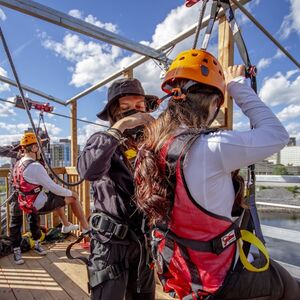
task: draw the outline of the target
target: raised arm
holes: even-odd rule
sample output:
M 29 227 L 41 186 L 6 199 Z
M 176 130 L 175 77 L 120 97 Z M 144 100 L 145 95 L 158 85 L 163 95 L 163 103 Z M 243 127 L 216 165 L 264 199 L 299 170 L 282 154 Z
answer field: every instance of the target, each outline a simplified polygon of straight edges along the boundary
M 119 144 L 119 141 L 114 137 L 103 132 L 97 132 L 89 138 L 86 145 L 83 150 L 78 159 L 77 164 L 77 169 L 79 174 L 81 178 L 92 181 L 96 180 L 100 178 L 107 173 L 110 168 L 111 162 L 111 158 Z
M 288 143 L 289 135 L 281 123 L 275 115 L 262 101 L 253 90 L 247 85 L 245 77 L 237 76 L 228 83 L 228 91 L 242 111 L 249 119 L 254 129 L 242 132 L 234 131 L 225 132 L 221 134 L 220 147 L 220 152 L 224 168 L 226 172 L 230 172 L 234 170 L 262 160 L 279 151 Z

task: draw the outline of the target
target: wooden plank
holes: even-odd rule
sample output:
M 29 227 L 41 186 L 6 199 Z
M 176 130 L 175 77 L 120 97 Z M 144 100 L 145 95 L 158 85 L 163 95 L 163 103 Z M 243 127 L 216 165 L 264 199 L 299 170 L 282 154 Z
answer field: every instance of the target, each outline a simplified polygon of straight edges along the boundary
M 9 258 L 13 256 L 11 255 L 5 257 L 1 258 L 1 269 L 3 274 L 4 272 L 5 276 L 5 277 L 9 275 L 14 276 L 21 276 L 25 272 L 31 272 L 26 265 L 21 265 L 19 266 L 14 264 L 13 265 Z M 9 279 L 6 278 L 10 288 L 11 288 L 15 297 L 15 299 L 24 300 L 24 299 L 29 300 L 34 299 L 33 295 L 32 294 L 28 288 L 28 284 L 27 286 L 25 281 L 24 283 L 26 284 L 20 284 L 14 283 Z
M 51 252 L 56 255 L 59 261 L 57 264 L 61 270 L 65 272 L 86 294 L 88 293 L 87 288 L 87 280 L 88 282 L 86 266 L 82 261 L 78 260 L 70 260 L 66 257 L 66 253 L 65 251 L 67 247 L 70 243 L 70 240 L 65 243 L 59 243 L 54 246 L 55 251 Z M 77 243 L 72 250 L 72 254 L 75 256 L 83 256 L 88 257 L 88 252 L 84 249 L 82 249 Z
M 10 217 L 11 219 L 10 212 L 10 204 L 8 201 L 6 204 L 6 230 L 7 236 L 10 236 L 10 225 L 9 227 L 10 221 Z M 6 194 L 7 199 L 10 195 L 9 194 L 9 182 L 7 176 L 5 179 L 6 193 Z M 1 223 L 1 219 L 0 221 Z
M 9 168 L 0 168 L 0 177 L 8 177 L 9 172 Z
M 79 260 L 77 260 L 77 264 L 72 266 L 68 266 L 68 270 L 63 270 L 77 281 L 79 279 L 75 279 L 76 276 L 74 276 L 74 273 L 79 272 L 79 267 L 82 272 L 78 273 L 82 276 L 80 276 L 81 280 L 85 283 L 87 282 L 87 278 L 86 271 L 84 263 Z M 66 258 L 65 249 L 66 247 L 70 241 L 66 242 L 68 243 L 57 243 L 54 248 L 55 250 L 54 254 L 58 256 L 60 261 L 62 261 L 66 262 L 71 261 Z M 161 285 L 158 280 L 157 278 L 156 280 L 156 295 L 155 299 L 158 300 L 173 299 L 166 293 L 164 293 Z M 88 256 L 88 252 L 80 247 L 80 245 L 76 244 L 72 249 L 72 255 L 75 256 Z M 86 290 L 86 283 L 85 285 L 81 285 L 84 290 Z
M 12 290 L 9 285 L 8 281 L 5 274 L 3 273 L 1 265 L 2 265 L 1 260 L 0 261 L 0 299 L 3 300 L 9 300 L 16 299 L 14 294 Z
M 228 23 L 225 16 L 222 16 L 219 21 L 219 29 L 218 52 L 218 57 L 219 61 L 223 68 L 224 71 L 229 66 L 233 65 L 233 60 L 234 48 L 233 37 Z M 225 127 L 227 129 L 232 129 L 233 123 L 233 102 L 231 96 L 230 98 L 226 91 L 225 96 L 225 101 L 220 113 L 223 116 L 224 120 L 219 120 L 221 127 Z
M 72 300 L 70 299 L 74 299 L 66 292 L 65 287 L 69 279 L 67 278 L 63 272 L 62 272 L 54 265 L 52 263 L 48 258 L 48 253 L 44 260 L 38 260 L 38 262 L 48 273 L 59 285 L 61 289 L 62 290 L 56 291 L 51 291 L 51 295 L 55 297 L 55 299 Z M 74 285 L 73 288 L 76 292 L 76 288 Z
M 76 162 L 75 161 L 75 165 L 70 167 L 65 167 L 66 173 L 68 175 L 77 175 L 78 177 L 78 173 L 77 170 L 75 166 L 76 166 Z
M 56 282 L 53 281 L 46 271 L 42 268 L 40 266 L 37 262 L 38 259 L 44 259 L 40 256 L 36 257 L 32 255 L 33 250 L 22 255 L 25 262 L 24 266 L 29 273 L 20 272 L 20 276 L 10 276 L 8 280 L 9 280 L 10 284 L 19 285 L 23 285 L 29 289 L 34 299 L 53 300 L 54 298 L 48 293 L 47 289 L 54 289 L 59 287 Z M 9 256 L 9 259 L 12 265 L 14 264 L 13 256 Z
M 57 273 L 58 272 L 65 275 L 62 281 L 60 280 L 59 282 L 69 296 L 73 299 L 89 299 L 89 295 L 87 293 L 87 276 L 86 269 L 85 265 L 81 262 L 75 261 L 74 262 L 67 259 L 64 259 L 66 247 L 66 243 L 57 243 L 55 246 L 59 244 L 60 245 L 52 250 L 47 254 L 47 258 L 50 262 L 53 268 L 55 268 Z

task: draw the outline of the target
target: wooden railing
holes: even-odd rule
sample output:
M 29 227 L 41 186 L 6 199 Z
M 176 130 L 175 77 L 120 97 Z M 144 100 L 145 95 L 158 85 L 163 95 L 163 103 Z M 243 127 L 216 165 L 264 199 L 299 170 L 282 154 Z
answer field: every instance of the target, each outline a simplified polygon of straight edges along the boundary
M 82 206 L 85 216 L 88 217 L 90 213 L 90 183 L 84 180 L 81 184 L 74 187 L 70 187 L 66 186 L 66 188 L 76 191 L 78 193 L 80 202 Z M 55 173 L 65 180 L 64 181 L 71 183 L 78 182 L 79 178 L 77 171 L 75 167 L 61 167 L 57 168 L 54 168 Z M 1 233 L 4 225 L 6 229 L 6 234 L 9 235 L 10 234 L 9 227 L 11 215 L 10 214 L 10 204 L 6 203 L 0 210 L 0 233 Z M 50 228 L 56 226 L 60 222 L 58 217 L 55 213 L 51 213 L 41 217 L 41 224 L 46 226 L 46 228 Z M 0 179 L 5 178 L 5 197 L 2 197 L 1 205 L 10 195 L 9 186 L 9 168 L 0 168 Z M 74 223 L 79 224 L 77 218 L 73 214 L 70 207 L 66 205 L 66 213 L 70 222 Z M 23 214 L 23 226 L 22 228 L 23 232 L 28 231 L 28 227 L 25 214 Z M 4 224 L 1 223 L 4 216 L 6 220 Z

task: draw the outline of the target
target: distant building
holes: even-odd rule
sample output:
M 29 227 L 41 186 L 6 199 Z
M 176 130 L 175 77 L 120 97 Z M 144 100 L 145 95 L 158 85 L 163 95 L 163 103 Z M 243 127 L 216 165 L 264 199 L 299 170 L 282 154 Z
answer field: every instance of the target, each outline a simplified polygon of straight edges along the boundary
M 283 148 L 280 152 L 280 163 L 286 166 L 300 166 L 300 146 L 290 146 Z
M 54 167 L 58 167 L 71 166 L 71 140 L 67 139 L 60 139 L 58 143 L 56 143 L 50 144 L 50 153 L 51 165 Z M 80 148 L 79 144 L 78 146 L 78 150 Z
M 276 153 L 272 155 L 266 159 L 268 162 L 275 164 L 281 164 L 285 166 L 293 167 L 299 167 L 300 165 L 300 146 L 296 146 L 296 138 L 291 136 L 288 145 L 282 149 L 279 153 Z M 296 168 L 292 173 L 296 172 Z
M 296 146 L 296 137 L 291 137 L 290 136 L 289 141 L 287 145 L 288 146 Z

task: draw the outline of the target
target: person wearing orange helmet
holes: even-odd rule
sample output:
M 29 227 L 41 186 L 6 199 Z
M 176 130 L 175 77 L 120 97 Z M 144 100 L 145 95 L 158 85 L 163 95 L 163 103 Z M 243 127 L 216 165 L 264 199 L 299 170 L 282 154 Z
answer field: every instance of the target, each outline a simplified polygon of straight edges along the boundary
M 151 236 L 152 254 L 158 274 L 165 291 L 182 299 L 263 299 L 296 299 L 299 295 L 297 283 L 281 266 L 270 260 L 262 243 L 248 231 L 240 230 L 240 211 L 245 207 L 244 198 L 243 179 L 237 174 L 236 170 L 259 161 L 277 152 L 287 144 L 289 136 L 279 120 L 246 83 L 244 66 L 230 66 L 224 76 L 221 65 L 213 55 L 205 51 L 193 49 L 180 53 L 172 63 L 162 83 L 162 89 L 170 95 L 168 106 L 156 120 L 144 129 L 144 139 L 140 145 L 135 169 L 136 199 L 138 207 L 144 212 L 152 229 Z M 214 130 L 209 127 L 215 119 L 223 102 L 226 88 L 242 111 L 249 118 L 254 129 L 243 132 L 228 130 Z M 246 240 L 250 234 L 253 244 L 258 245 L 265 256 L 247 256 L 250 261 L 242 258 L 243 250 L 237 246 L 242 239 Z
M 46 214 L 53 211 L 57 212 L 63 224 L 62 229 L 62 233 L 67 233 L 73 230 L 77 230 L 80 226 L 69 223 L 64 211 L 64 206 L 69 203 L 72 210 L 82 225 L 84 231 L 88 231 L 89 226 L 85 217 L 81 206 L 78 200 L 78 194 L 55 183 L 49 176 L 44 166 L 40 163 L 41 155 L 35 133 L 31 132 L 26 132 L 21 138 L 19 146 L 23 152 L 22 158 L 17 161 L 13 169 L 13 185 L 18 194 L 18 201 L 20 209 L 28 213 L 28 217 L 33 240 L 36 242 L 34 248 L 41 256 L 46 254 L 39 242 L 41 234 L 38 224 L 38 216 L 41 214 Z M 17 264 L 24 263 L 20 253 L 18 253 L 19 260 Z

